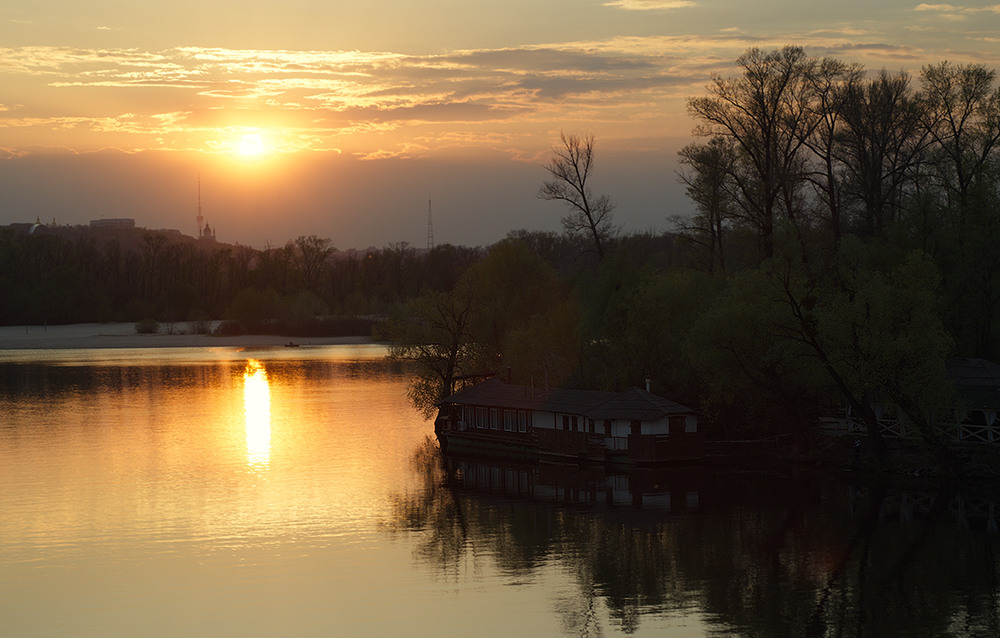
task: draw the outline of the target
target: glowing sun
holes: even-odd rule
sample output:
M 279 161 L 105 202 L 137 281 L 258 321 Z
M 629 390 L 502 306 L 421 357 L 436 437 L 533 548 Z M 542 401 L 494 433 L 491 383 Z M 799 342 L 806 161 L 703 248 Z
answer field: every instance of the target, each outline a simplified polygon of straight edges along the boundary
M 260 135 L 256 134 L 245 134 L 240 140 L 238 146 L 240 155 L 246 158 L 252 158 L 262 155 L 266 149 L 263 141 Z

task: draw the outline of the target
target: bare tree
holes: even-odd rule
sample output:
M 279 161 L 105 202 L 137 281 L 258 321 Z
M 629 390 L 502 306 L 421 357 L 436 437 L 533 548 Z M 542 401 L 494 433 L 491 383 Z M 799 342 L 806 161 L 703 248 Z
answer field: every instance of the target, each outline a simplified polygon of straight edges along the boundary
M 553 179 L 543 183 L 538 192 L 538 197 L 544 200 L 565 202 L 570 210 L 561 220 L 567 233 L 587 232 L 591 237 L 600 260 L 604 258 L 604 244 L 616 232 L 612 215 L 615 205 L 606 194 L 595 196 L 587 183 L 593 170 L 594 154 L 594 139 L 592 133 L 582 137 L 561 133 L 561 146 L 553 148 L 554 157 L 544 166 Z
M 332 240 L 314 235 L 307 236 L 301 236 L 294 240 L 294 246 L 298 249 L 294 256 L 297 265 L 310 289 L 315 289 L 320 275 L 327 259 L 335 250 L 332 244 Z
M 695 143 L 689 144 L 679 151 L 680 163 L 687 168 L 678 173 L 680 181 L 685 185 L 687 194 L 695 204 L 698 212 L 689 220 L 682 220 L 678 217 L 672 218 L 678 228 L 688 234 L 695 243 L 707 249 L 709 262 L 708 267 L 710 272 L 714 271 L 716 264 L 725 273 L 723 242 L 724 231 L 731 221 L 735 185 L 731 177 L 732 165 L 735 160 L 735 152 L 731 142 L 725 137 L 713 137 L 706 144 Z
M 881 235 L 895 218 L 900 207 L 903 186 L 926 149 L 927 134 L 920 125 L 921 111 L 919 102 L 910 89 L 908 75 L 903 72 L 889 73 L 884 70 L 872 78 L 853 77 L 841 90 L 840 112 L 844 124 L 836 138 L 835 153 L 846 171 L 849 195 L 862 204 L 863 230 L 867 235 Z
M 1000 146 L 1000 88 L 993 88 L 997 75 L 995 71 L 982 65 L 956 65 L 946 62 L 924 67 L 921 74 L 927 119 L 926 126 L 943 161 L 937 163 L 942 184 L 957 205 L 961 223 L 970 204 L 970 195 L 977 185 L 990 179 L 988 169 Z
M 805 144 L 814 156 L 808 176 L 820 201 L 827 211 L 829 226 L 834 241 L 838 243 L 844 230 L 843 215 L 843 168 L 838 161 L 836 153 L 837 137 L 844 127 L 841 115 L 846 95 L 845 87 L 853 82 L 859 81 L 864 75 L 863 67 L 856 64 L 848 64 L 832 58 L 824 58 L 818 61 L 807 79 L 812 93 L 811 110 L 815 123 L 811 134 L 805 140 Z
M 798 47 L 785 47 L 772 53 L 751 48 L 736 61 L 743 74 L 733 78 L 715 77 L 709 86 L 710 96 L 689 99 L 688 111 L 700 123 L 695 130 L 696 136 L 721 137 L 731 141 L 738 157 L 730 174 L 739 192 L 736 216 L 758 232 L 762 256 L 768 258 L 774 255 L 774 235 L 780 212 L 797 228 L 799 208 L 796 190 L 804 181 L 804 144 L 818 123 L 811 111 L 812 88 L 808 81 L 815 63 Z

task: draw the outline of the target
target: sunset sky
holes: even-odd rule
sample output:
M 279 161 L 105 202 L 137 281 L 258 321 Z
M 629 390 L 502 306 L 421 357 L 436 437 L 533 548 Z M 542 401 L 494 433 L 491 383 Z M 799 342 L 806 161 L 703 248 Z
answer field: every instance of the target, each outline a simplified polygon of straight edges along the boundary
M 748 47 L 805 46 L 807 53 L 863 62 L 868 68 L 919 72 L 922 65 L 945 60 L 1000 66 L 1000 4 L 923 4 L 911 1 L 671 0 L 506 0 L 502 2 L 369 0 L 349 3 L 332 0 L 139 2 L 120 0 L 16 0 L 0 3 L 0 224 L 33 220 L 79 225 L 101 217 L 133 217 L 141 227 L 178 229 L 193 236 L 200 173 L 203 211 L 221 241 L 276 246 L 305 233 L 329 237 L 341 250 L 405 241 L 421 248 L 427 241 L 427 197 L 432 199 L 436 243 L 491 244 L 513 229 L 559 230 L 560 206 L 534 197 L 545 174 L 541 167 L 561 132 L 594 134 L 597 140 L 596 187 L 618 203 L 617 216 L 626 231 L 664 230 L 669 215 L 691 210 L 675 177 L 676 150 L 691 139 L 685 100 L 704 93 L 712 73 L 734 74 L 734 60 Z

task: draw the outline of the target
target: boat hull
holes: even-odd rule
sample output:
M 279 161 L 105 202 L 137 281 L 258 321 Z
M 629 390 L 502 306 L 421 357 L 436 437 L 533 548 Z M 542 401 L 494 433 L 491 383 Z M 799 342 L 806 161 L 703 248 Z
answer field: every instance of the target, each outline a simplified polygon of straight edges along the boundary
M 604 447 L 599 437 L 559 436 L 564 433 L 555 432 L 554 436 L 535 437 L 513 438 L 467 431 L 439 430 L 437 436 L 441 449 L 447 453 L 470 454 L 522 460 L 545 460 L 586 464 L 605 464 L 611 466 L 653 466 L 695 462 L 704 459 L 704 439 L 698 436 L 686 437 L 684 441 L 657 441 L 655 445 L 638 445 L 632 450 L 611 450 Z

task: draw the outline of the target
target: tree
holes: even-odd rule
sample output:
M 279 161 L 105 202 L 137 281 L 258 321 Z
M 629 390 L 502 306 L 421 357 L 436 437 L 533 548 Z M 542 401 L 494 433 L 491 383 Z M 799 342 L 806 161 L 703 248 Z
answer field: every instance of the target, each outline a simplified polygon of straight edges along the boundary
M 386 320 L 378 327 L 381 336 L 390 340 L 389 357 L 396 360 L 413 362 L 417 365 L 416 376 L 408 392 L 411 403 L 429 417 L 434 414 L 438 402 L 454 392 L 456 378 L 467 374 L 484 372 L 480 346 L 471 339 L 469 324 L 474 302 L 474 290 L 462 282 L 449 292 L 431 291 L 412 301 L 407 307 L 407 315 Z
M 686 185 L 686 194 L 694 202 L 698 212 L 687 223 L 674 218 L 675 224 L 683 231 L 689 233 L 693 241 L 708 251 L 708 271 L 714 272 L 716 265 L 725 273 L 725 256 L 723 242 L 724 231 L 731 221 L 733 200 L 732 164 L 735 160 L 734 151 L 729 140 L 723 137 L 714 137 L 704 144 L 694 143 L 686 146 L 679 151 L 680 163 L 689 169 L 678 174 L 681 182 Z
M 589 134 L 583 137 L 561 133 L 561 146 L 553 148 L 554 157 L 544 166 L 553 179 L 543 183 L 538 192 L 538 197 L 543 200 L 564 202 L 571 211 L 561 219 L 565 230 L 571 234 L 582 232 L 588 233 L 593 241 L 597 256 L 603 260 L 605 243 L 617 232 L 612 215 L 615 206 L 607 195 L 595 196 L 588 183 L 593 170 L 594 154 L 594 136 Z
M 937 162 L 941 183 L 956 202 L 960 219 L 964 216 L 973 189 L 987 177 L 986 172 L 1000 144 L 1000 88 L 993 88 L 997 72 L 982 65 L 955 65 L 945 62 L 924 67 L 921 75 L 923 94 L 926 105 L 926 126 L 943 161 Z
M 926 126 L 933 141 L 930 166 L 940 191 L 939 198 L 946 213 L 942 227 L 944 241 L 939 256 L 943 269 L 947 296 L 943 304 L 962 352 L 979 356 L 995 356 L 994 326 L 1000 305 L 1000 286 L 997 282 L 1000 263 L 1000 253 L 995 246 L 994 238 L 1000 223 L 997 213 L 998 150 L 1000 146 L 1000 88 L 994 88 L 996 72 L 981 65 L 957 65 L 944 62 L 924 68 L 921 75 L 923 96 L 926 106 Z
M 814 158 L 813 167 L 808 173 L 808 178 L 828 213 L 829 228 L 834 243 L 839 242 L 843 231 L 843 214 L 841 166 L 836 155 L 837 138 L 843 128 L 842 107 L 847 94 L 843 89 L 863 76 L 863 68 L 859 65 L 849 65 L 833 58 L 823 58 L 816 65 L 808 79 L 812 97 L 812 115 L 816 124 L 804 141 Z
M 330 239 L 326 238 L 321 238 L 315 235 L 298 237 L 294 242 L 296 248 L 295 259 L 297 265 L 301 272 L 307 287 L 313 291 L 317 290 L 319 278 L 328 258 L 335 250 Z
M 935 292 L 939 279 L 935 265 L 924 253 L 912 252 L 891 269 L 877 266 L 886 251 L 883 245 L 865 246 L 858 240 L 845 237 L 823 276 L 811 277 L 793 261 L 774 259 L 738 277 L 697 328 L 687 354 L 703 371 L 717 396 L 728 403 L 744 403 L 773 413 L 755 416 L 774 419 L 778 406 L 801 435 L 809 433 L 803 426 L 821 405 L 850 405 L 853 415 L 864 423 L 877 456 L 885 460 L 885 449 L 875 408 L 882 406 L 903 416 L 932 452 L 944 453 L 931 413 L 949 405 L 949 387 L 944 363 L 952 345 L 935 310 Z
M 699 136 L 725 138 L 732 143 L 736 155 L 730 173 L 738 196 L 734 201 L 739 219 L 757 230 L 762 257 L 767 258 L 774 256 L 774 236 L 779 215 L 782 211 L 793 225 L 797 225 L 798 206 L 795 190 L 804 178 L 804 144 L 817 124 L 810 105 L 811 89 L 808 79 L 815 64 L 800 47 L 785 47 L 779 51 L 765 52 L 752 47 L 736 61 L 743 75 L 733 78 L 715 77 L 709 88 L 711 95 L 688 100 L 688 112 L 701 123 L 694 131 Z
M 911 177 L 926 148 L 926 130 L 921 126 L 922 110 L 919 102 L 909 89 L 909 78 L 904 72 L 893 74 L 883 71 L 871 79 L 853 78 L 841 90 L 842 98 L 839 105 L 844 125 L 836 136 L 835 154 L 847 173 L 847 190 L 853 200 L 861 203 L 861 232 L 871 236 L 882 236 L 889 223 L 896 220 L 901 206 L 903 183 Z
M 383 322 L 380 333 L 391 342 L 390 357 L 414 362 L 418 365 L 417 378 L 410 390 L 410 399 L 429 416 L 439 401 L 457 390 L 456 381 L 464 377 L 481 377 L 503 373 L 524 382 L 537 372 L 564 373 L 566 365 L 553 366 L 550 355 L 555 354 L 558 360 L 575 364 L 578 360 L 571 326 L 575 317 L 555 274 L 548 265 L 522 242 L 507 239 L 493 246 L 484 261 L 469 269 L 449 292 L 426 292 L 408 305 L 406 315 Z

